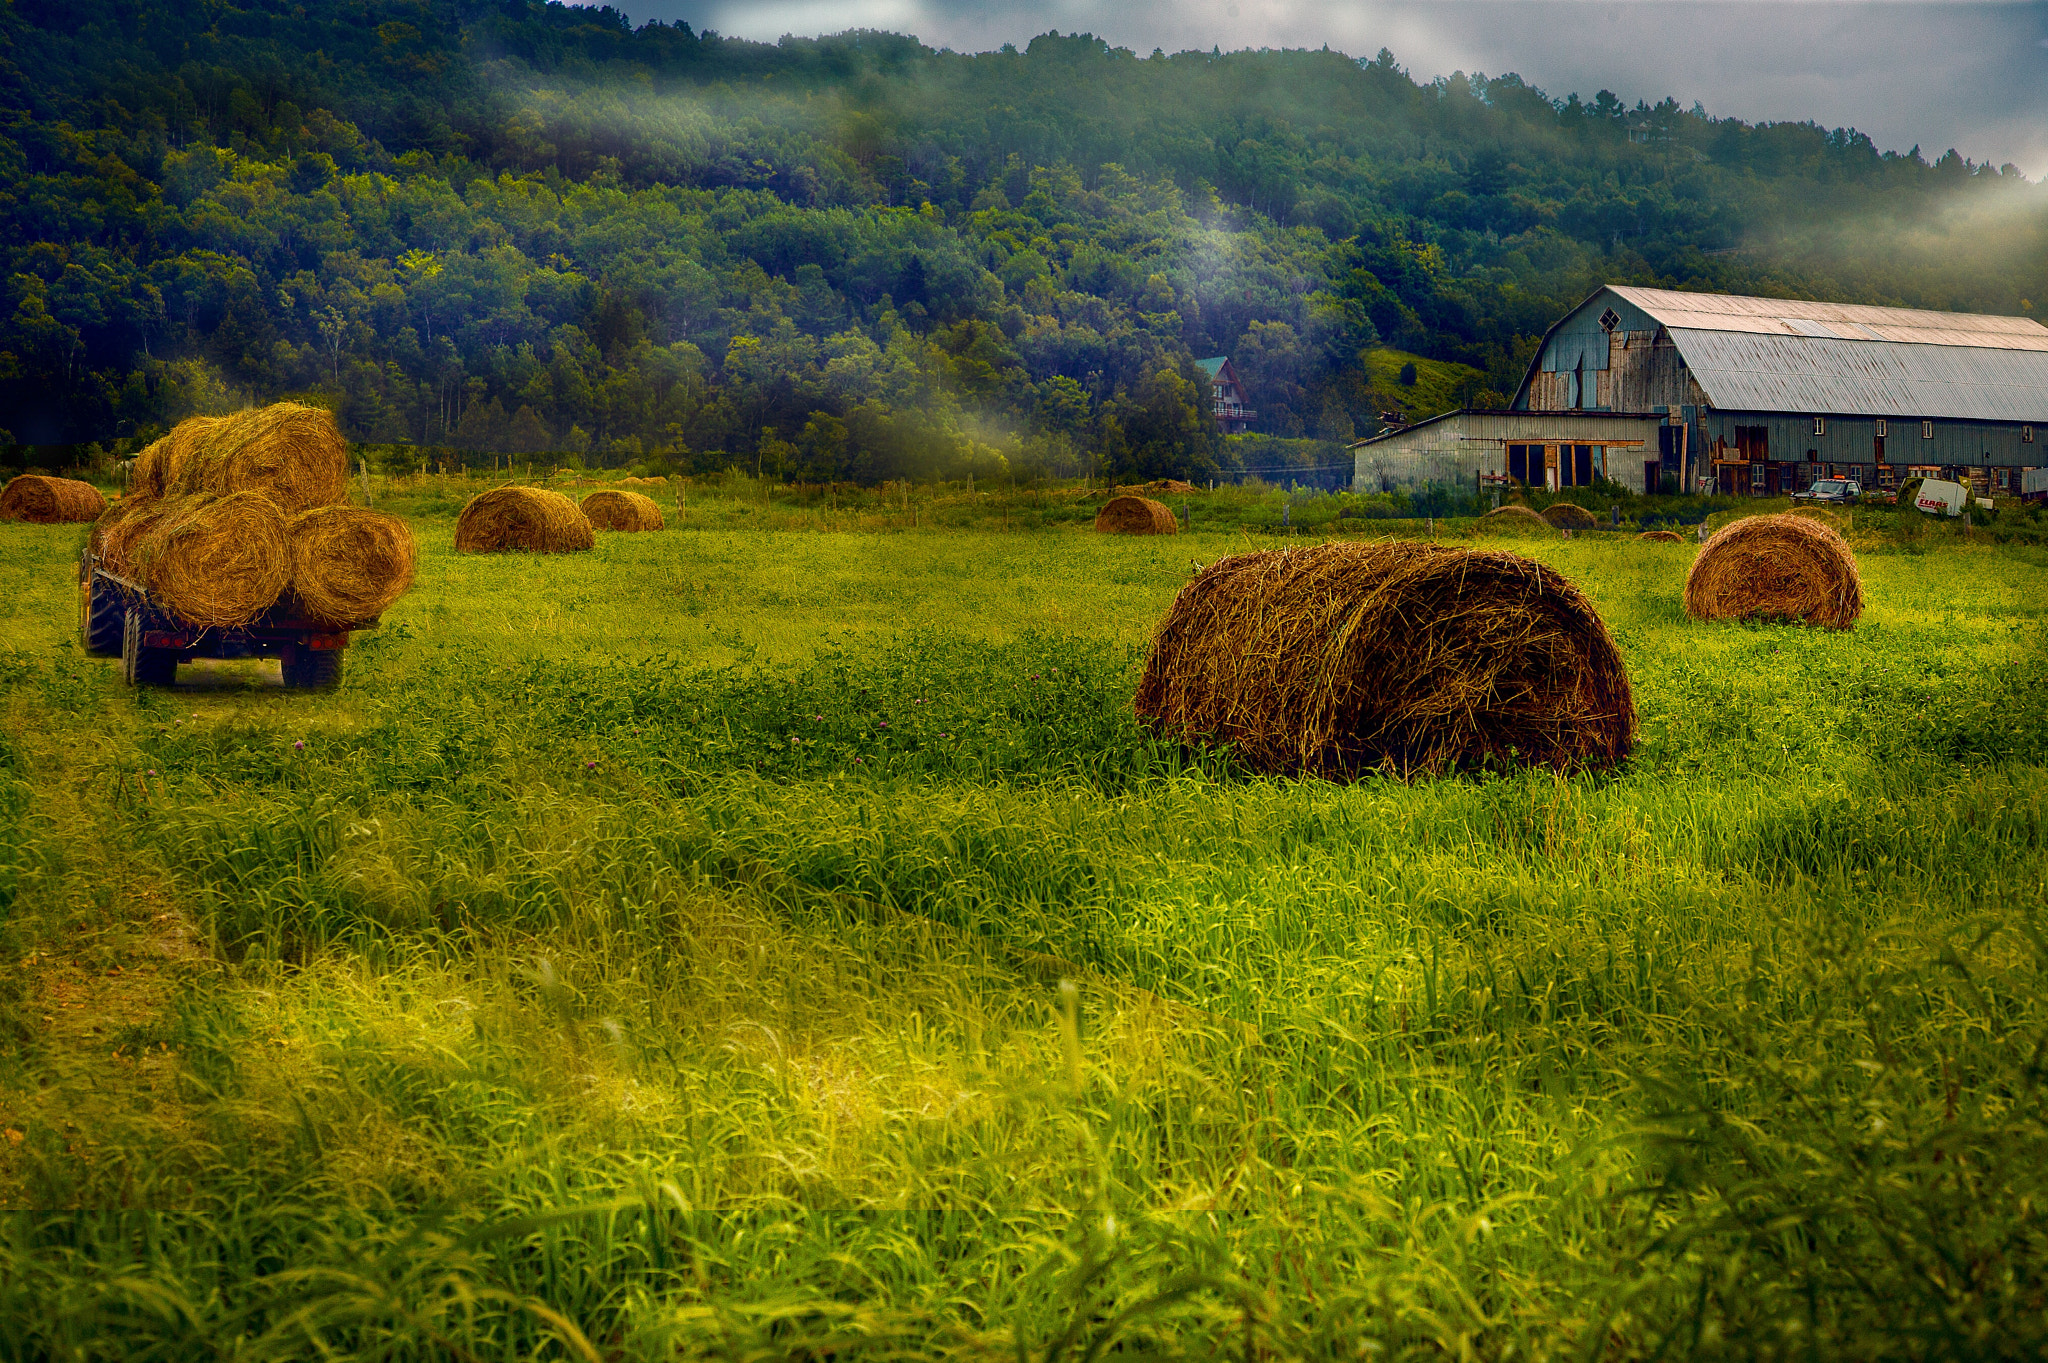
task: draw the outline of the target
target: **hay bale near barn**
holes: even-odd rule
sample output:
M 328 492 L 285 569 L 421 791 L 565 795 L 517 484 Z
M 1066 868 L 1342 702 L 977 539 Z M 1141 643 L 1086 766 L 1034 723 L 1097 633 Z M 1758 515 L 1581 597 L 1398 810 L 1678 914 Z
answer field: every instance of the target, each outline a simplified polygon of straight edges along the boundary
M 1184 587 L 1158 626 L 1134 705 L 1153 730 L 1188 745 L 1229 745 L 1240 760 L 1259 771 L 1345 779 L 1378 768 L 1408 774 L 1527 764 L 1565 770 L 1610 767 L 1625 758 L 1635 740 L 1636 714 L 1622 658 L 1606 627 L 1585 597 L 1556 571 L 1517 554 L 1409 541 L 1332 541 L 1315 547 L 1242 553 L 1211 564 Z
M 593 529 L 634 532 L 661 530 L 666 526 L 660 508 L 650 497 L 639 493 L 606 489 L 591 493 L 581 502 L 581 510 Z
M 1683 594 L 1686 613 L 1698 619 L 1774 619 L 1836 629 L 1851 629 L 1863 609 L 1860 576 L 1850 547 L 1832 528 L 1813 518 L 1787 513 L 1737 519 L 1711 536 L 1701 548 L 1689 572 Z
M 269 498 L 251 491 L 219 497 L 200 495 L 162 499 L 144 519 L 147 524 L 129 553 L 141 585 L 167 610 L 181 620 L 200 626 L 232 628 L 248 624 L 276 601 L 290 581 L 291 559 L 284 516 Z
M 259 493 L 270 499 L 285 516 L 344 500 L 347 488 L 347 446 L 328 410 L 285 401 L 216 419 L 197 419 L 207 423 L 188 436 L 182 435 L 193 422 L 184 423 L 165 440 L 174 442 L 166 457 L 165 495 Z
M 1097 533 L 1144 535 L 1177 533 L 1179 528 L 1177 517 L 1172 510 L 1160 502 L 1132 495 L 1121 495 L 1112 499 L 1103 506 L 1095 519 L 1094 528 Z
M 1518 534 L 1549 533 L 1552 528 L 1544 518 L 1524 505 L 1508 504 L 1490 511 L 1481 516 L 1475 528 L 1481 533 L 1498 534 Z
M 506 486 L 481 493 L 466 505 L 458 520 L 455 537 L 455 550 L 468 553 L 520 551 L 555 553 L 585 551 L 594 547 L 594 533 L 590 522 L 574 501 L 559 493 L 534 487 Z
M 1677 532 L 1661 529 L 1640 532 L 1635 538 L 1639 541 L 1648 542 L 1662 542 L 1680 543 L 1684 542 L 1685 537 Z
M 93 521 L 106 510 L 107 501 L 90 483 L 69 479 L 29 474 L 13 478 L 0 493 L 0 520 L 45 524 Z
M 374 620 L 412 586 L 416 570 L 417 548 L 408 525 L 395 517 L 342 504 L 305 510 L 286 524 L 290 558 L 290 588 L 313 618 L 339 623 Z
M 1598 529 L 1599 519 L 1585 508 L 1566 502 L 1560 502 L 1546 508 L 1541 514 L 1542 519 L 1554 529 L 1575 531 Z

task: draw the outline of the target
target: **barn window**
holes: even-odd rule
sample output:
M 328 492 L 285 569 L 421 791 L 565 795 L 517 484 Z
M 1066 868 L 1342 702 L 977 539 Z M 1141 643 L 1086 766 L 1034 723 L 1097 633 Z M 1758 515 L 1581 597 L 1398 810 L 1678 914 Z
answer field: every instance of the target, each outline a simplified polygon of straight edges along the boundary
M 1934 423 L 1930 420 L 1923 420 L 1921 424 L 1921 435 L 1923 439 L 1932 439 Z
M 2023 425 L 2021 429 L 2021 438 L 2023 443 L 2033 443 L 2034 436 L 2032 425 Z
M 1825 418 L 1816 416 L 1813 420 L 1813 434 L 1817 436 L 1825 435 Z
M 1878 418 L 1875 422 L 1875 436 L 1880 439 L 1884 438 L 1888 433 L 1886 419 Z
M 1599 319 L 1599 325 L 1603 331 L 1611 333 L 1615 330 L 1621 320 L 1619 316 L 1613 309 L 1609 308 L 1604 311 Z

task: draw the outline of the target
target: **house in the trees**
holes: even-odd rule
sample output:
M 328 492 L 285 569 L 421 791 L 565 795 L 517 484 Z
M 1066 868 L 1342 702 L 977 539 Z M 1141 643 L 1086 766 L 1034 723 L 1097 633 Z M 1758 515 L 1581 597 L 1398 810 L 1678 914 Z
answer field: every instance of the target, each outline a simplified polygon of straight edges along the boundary
M 1211 391 L 1212 411 L 1224 434 L 1239 434 L 1247 430 L 1256 413 L 1245 404 L 1244 392 L 1227 357 L 1215 357 L 1196 361 L 1197 365 L 1208 375 Z

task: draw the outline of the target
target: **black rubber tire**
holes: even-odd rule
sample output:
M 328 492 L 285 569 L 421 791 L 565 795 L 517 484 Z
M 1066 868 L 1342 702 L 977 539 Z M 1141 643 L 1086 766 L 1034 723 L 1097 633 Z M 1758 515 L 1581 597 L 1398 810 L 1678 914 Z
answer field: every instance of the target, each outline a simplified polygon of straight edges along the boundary
M 123 647 L 126 607 L 120 590 L 94 576 L 88 576 L 80 584 L 80 626 L 81 640 L 88 655 L 100 657 L 119 657 Z
M 315 650 L 295 645 L 281 660 L 281 673 L 284 687 L 292 689 L 331 690 L 339 685 L 343 670 L 343 654 L 341 650 Z
M 141 643 L 145 613 L 138 609 L 130 608 L 125 613 L 121 651 L 123 680 L 131 686 L 172 686 L 175 682 L 177 655 L 172 651 L 144 648 Z

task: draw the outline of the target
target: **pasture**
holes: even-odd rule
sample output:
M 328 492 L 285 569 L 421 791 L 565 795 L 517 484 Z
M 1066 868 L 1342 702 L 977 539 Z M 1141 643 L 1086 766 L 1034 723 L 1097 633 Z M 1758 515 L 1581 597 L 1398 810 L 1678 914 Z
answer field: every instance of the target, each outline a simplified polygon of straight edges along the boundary
M 950 528 L 724 514 L 560 557 L 454 555 L 451 499 L 380 502 L 412 517 L 422 545 L 419 587 L 354 647 L 338 694 L 288 694 L 254 664 L 188 668 L 177 690 L 133 692 L 74 643 L 76 526 L 0 526 L 0 1351 L 8 1358 L 726 1358 L 1223 1356 L 1531 1358 L 2015 1356 L 2048 1343 L 2045 1116 L 2048 551 L 1950 539 L 1860 547 L 1868 610 L 1853 633 L 1689 622 L 1678 605 L 1693 547 L 1597 536 L 1521 543 L 1587 592 L 1623 648 L 1643 725 L 1635 757 L 1615 774 L 1330 783 L 1265 779 L 1150 741 L 1129 710 L 1148 631 L 1191 569 L 1252 542 L 1241 532 L 1118 539 L 1067 526 Z

